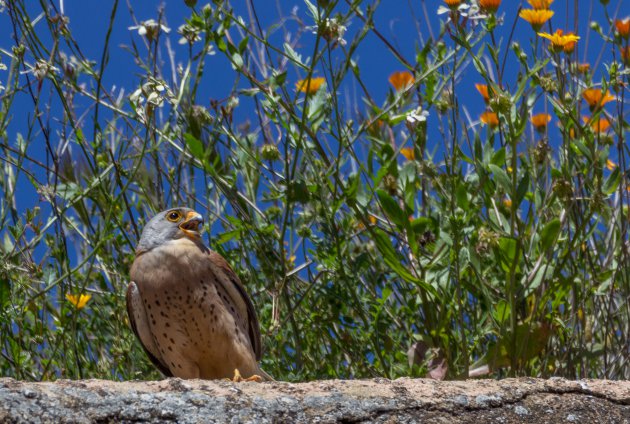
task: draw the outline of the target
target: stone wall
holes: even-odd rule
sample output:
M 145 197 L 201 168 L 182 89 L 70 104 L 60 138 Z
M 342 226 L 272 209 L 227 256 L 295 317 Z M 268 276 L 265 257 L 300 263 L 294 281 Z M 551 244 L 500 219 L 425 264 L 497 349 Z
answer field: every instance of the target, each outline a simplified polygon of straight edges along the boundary
M 207 422 L 258 423 L 270 422 L 303 423 L 309 422 L 332 423 L 386 422 L 390 423 L 425 422 L 450 424 L 472 422 L 479 424 L 489 422 L 514 423 L 630 423 L 630 383 L 598 380 L 569 381 L 562 379 L 545 380 L 524 378 L 499 380 L 440 381 L 419 379 L 400 379 L 393 381 L 382 379 L 342 381 L 337 380 L 302 383 L 269 382 L 265 383 L 233 383 L 225 381 L 211 381 L 170 379 L 150 382 L 120 382 L 93 380 L 33 383 L 4 378 L 0 380 L 0 422 L 101 423 L 152 422 L 203 423 Z

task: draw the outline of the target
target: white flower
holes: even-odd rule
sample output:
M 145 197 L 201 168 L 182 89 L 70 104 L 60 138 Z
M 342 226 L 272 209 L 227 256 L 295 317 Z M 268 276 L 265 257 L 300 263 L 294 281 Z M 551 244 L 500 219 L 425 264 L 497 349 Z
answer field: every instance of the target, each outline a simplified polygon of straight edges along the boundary
M 56 72 L 60 71 L 50 63 L 43 59 L 39 59 L 34 66 L 27 64 L 30 69 L 27 71 L 23 71 L 19 73 L 23 74 L 32 73 L 36 79 L 41 81 L 50 73 Z
M 133 106 L 141 122 L 146 122 L 146 117 L 152 115 L 154 110 L 162 106 L 165 100 L 172 103 L 175 96 L 165 82 L 151 77 L 147 82 L 137 89 L 129 96 L 129 100 Z
M 191 25 L 187 24 L 182 24 L 178 29 L 178 33 L 183 37 L 177 42 L 180 44 L 192 44 L 196 42 L 201 40 L 200 33 L 199 29 L 196 28 Z
M 413 126 L 417 125 L 417 124 L 426 122 L 428 115 L 429 117 L 429 112 L 425 110 L 422 109 L 422 107 L 418 107 L 418 108 L 408 113 L 407 117 L 406 118 L 407 123 Z
M 142 36 L 146 36 L 150 40 L 154 39 L 157 35 L 160 30 L 166 33 L 170 33 L 170 28 L 169 28 L 162 24 L 158 24 L 155 20 L 151 19 L 146 21 L 141 21 L 140 25 L 132 26 L 128 27 L 129 30 L 137 30 L 138 34 Z
M 334 48 L 338 45 L 345 46 L 347 43 L 343 37 L 347 29 L 347 27 L 341 23 L 341 18 L 337 17 L 332 19 L 328 18 L 319 22 L 319 26 L 311 27 L 310 28 L 314 34 L 319 34 L 330 43 Z
M 471 5 L 471 4 L 462 3 L 457 7 L 457 11 L 460 16 L 473 20 L 485 19 L 489 16 L 486 14 L 480 13 L 480 8 L 477 2 L 476 2 Z M 453 10 L 443 5 L 438 8 L 437 14 L 439 15 L 446 14 L 451 12 Z M 447 21 L 450 21 L 450 15 L 449 17 Z

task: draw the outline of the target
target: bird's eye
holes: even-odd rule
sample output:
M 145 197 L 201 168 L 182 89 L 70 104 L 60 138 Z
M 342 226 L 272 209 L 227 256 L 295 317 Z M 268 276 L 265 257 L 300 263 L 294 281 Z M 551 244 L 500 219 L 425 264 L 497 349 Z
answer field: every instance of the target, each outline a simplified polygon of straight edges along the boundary
M 169 211 L 166 217 L 169 221 L 174 222 L 176 222 L 181 219 L 181 213 L 177 211 Z

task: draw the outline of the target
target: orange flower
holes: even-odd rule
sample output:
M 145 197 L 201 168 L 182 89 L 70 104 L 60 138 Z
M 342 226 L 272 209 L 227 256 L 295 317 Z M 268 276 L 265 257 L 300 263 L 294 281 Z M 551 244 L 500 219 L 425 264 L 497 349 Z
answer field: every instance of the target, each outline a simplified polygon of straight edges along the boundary
M 414 148 L 412 147 L 405 147 L 401 149 L 400 152 L 407 160 L 411 161 L 415 159 L 415 155 Z
M 565 44 L 563 48 L 563 51 L 568 54 L 572 53 L 574 50 L 575 49 L 576 41 L 570 41 Z M 566 36 L 573 35 L 575 35 L 572 33 L 567 33 Z
M 479 5 L 482 10 L 487 11 L 492 13 L 496 12 L 499 7 L 501 3 L 501 0 L 479 0 Z
M 415 83 L 415 79 L 413 75 L 408 71 L 401 71 L 399 72 L 395 72 L 390 75 L 389 80 L 393 87 L 398 91 L 404 90 Z
M 462 0 L 444 0 L 448 7 L 452 9 L 455 9 L 461 4 Z
M 79 294 L 81 295 L 66 294 L 66 299 L 79 310 L 85 307 L 87 303 L 91 298 L 91 294 Z
M 307 93 L 311 94 L 316 93 L 319 89 L 325 82 L 325 77 L 316 77 L 314 78 L 300 80 L 296 82 L 296 90 Z
M 565 35 L 562 30 L 556 30 L 555 34 L 551 34 L 543 32 L 537 32 L 538 35 L 551 41 L 550 49 L 555 52 L 566 51 L 567 48 L 573 49 L 577 41 L 581 38 L 574 34 L 569 33 Z
M 630 18 L 626 18 L 622 20 L 617 19 L 616 21 L 615 19 L 615 25 L 617 32 L 617 33 L 620 37 L 628 39 L 630 35 Z
M 551 120 L 551 115 L 550 115 L 546 113 L 541 113 L 539 114 L 533 115 L 530 120 L 532 124 L 538 132 L 539 131 L 543 131 L 546 129 L 547 125 Z
M 370 134 L 374 135 L 378 134 L 384 125 L 384 121 L 380 119 L 377 119 L 377 120 L 368 125 L 367 129 Z
M 607 131 L 611 125 L 609 120 L 605 118 L 601 118 L 591 124 L 592 129 L 598 133 L 602 133 Z
M 590 64 L 588 63 L 581 63 L 577 65 L 577 69 L 579 73 L 586 74 L 590 69 Z
M 499 125 L 499 121 L 498 116 L 496 113 L 489 111 L 485 111 L 487 112 L 482 113 L 480 117 L 481 122 L 487 125 L 491 128 L 495 128 Z
M 548 9 L 553 1 L 555 0 L 528 0 L 528 2 L 533 8 L 537 10 Z
M 598 108 L 611 101 L 617 100 L 616 98 L 610 94 L 610 91 L 607 91 L 604 95 L 601 89 L 595 88 L 590 88 L 583 91 L 582 96 L 589 106 L 591 110 Z
M 554 15 L 553 11 L 545 9 L 522 9 L 519 15 L 521 18 L 530 23 L 533 29 L 537 31 Z
M 590 120 L 593 118 L 585 117 L 581 118 L 583 119 L 584 124 L 590 123 L 592 130 L 598 133 L 602 133 L 607 131 L 610 127 L 611 125 L 609 120 L 605 118 L 600 118 L 596 120 L 592 121 Z
M 511 209 L 512 205 L 512 200 L 508 198 L 504 198 L 502 202 L 505 208 L 507 209 Z
M 606 165 L 606 166 L 608 170 L 612 171 L 618 166 L 612 160 L 608 159 L 607 158 Z
M 489 101 L 489 89 L 487 85 L 478 83 L 474 85 L 478 91 L 482 96 L 485 102 L 488 103 Z

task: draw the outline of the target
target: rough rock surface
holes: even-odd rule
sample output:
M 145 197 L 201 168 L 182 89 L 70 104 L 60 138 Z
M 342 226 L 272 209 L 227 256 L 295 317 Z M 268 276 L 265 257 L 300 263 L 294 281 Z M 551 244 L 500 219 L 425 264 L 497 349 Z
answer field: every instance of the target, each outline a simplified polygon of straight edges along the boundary
M 118 382 L 98 380 L 68 381 L 38 383 L 22 382 L 3 377 L 0 381 L 0 422 L 19 423 L 45 422 L 54 423 L 92 423 L 159 422 L 198 423 L 202 422 L 261 423 L 336 423 L 382 422 L 387 423 L 508 423 L 630 423 L 630 381 L 614 381 L 592 380 L 570 381 L 562 379 L 543 380 L 526 378 L 501 380 L 439 381 L 419 379 L 400 379 L 393 381 L 384 379 L 341 381 L 337 380 L 302 383 L 267 382 L 263 383 L 237 383 L 214 381 L 169 379 L 151 382 Z

